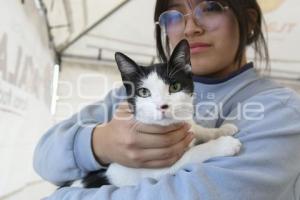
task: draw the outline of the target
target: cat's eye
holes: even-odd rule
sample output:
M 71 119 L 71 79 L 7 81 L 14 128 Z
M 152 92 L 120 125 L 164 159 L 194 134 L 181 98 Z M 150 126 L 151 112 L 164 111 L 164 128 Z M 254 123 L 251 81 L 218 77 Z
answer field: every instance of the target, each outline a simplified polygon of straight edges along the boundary
M 169 88 L 169 92 L 171 93 L 175 93 L 181 91 L 182 89 L 182 87 L 180 83 L 176 82 L 174 83 L 172 83 Z
M 144 98 L 151 96 L 151 92 L 146 88 L 139 88 L 137 91 L 137 95 Z

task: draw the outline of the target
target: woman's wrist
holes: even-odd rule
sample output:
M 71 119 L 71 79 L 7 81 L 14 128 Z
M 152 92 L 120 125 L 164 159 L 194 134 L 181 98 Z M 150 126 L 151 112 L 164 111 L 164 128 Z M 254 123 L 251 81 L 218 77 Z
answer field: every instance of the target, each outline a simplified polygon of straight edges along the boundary
M 111 162 L 111 160 L 107 157 L 105 149 L 105 144 L 104 146 L 105 140 L 105 135 L 108 135 L 109 133 L 109 128 L 107 125 L 103 126 L 104 125 L 98 125 L 93 129 L 92 136 L 92 148 L 94 155 L 95 159 L 99 162 L 100 165 L 105 166 L 109 165 Z

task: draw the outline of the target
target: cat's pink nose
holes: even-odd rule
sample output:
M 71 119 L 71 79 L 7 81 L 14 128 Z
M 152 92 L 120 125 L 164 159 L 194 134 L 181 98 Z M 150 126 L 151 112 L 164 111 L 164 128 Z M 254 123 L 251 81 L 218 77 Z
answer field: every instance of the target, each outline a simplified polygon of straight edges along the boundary
M 163 110 L 165 110 L 169 108 L 169 105 L 167 104 L 163 104 L 163 106 L 162 104 L 160 108 Z

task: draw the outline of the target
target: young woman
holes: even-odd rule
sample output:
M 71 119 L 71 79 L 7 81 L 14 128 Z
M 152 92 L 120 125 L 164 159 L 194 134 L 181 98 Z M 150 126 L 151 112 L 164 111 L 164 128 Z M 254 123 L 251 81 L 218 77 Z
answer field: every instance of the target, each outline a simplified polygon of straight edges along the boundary
M 117 188 L 113 186 L 105 186 L 95 189 L 89 189 L 65 187 L 55 192 L 49 199 L 81 199 L 141 199 L 145 200 L 162 199 L 167 200 L 218 199 L 227 200 L 242 199 L 269 200 L 280 199 L 300 199 L 300 98 L 291 90 L 278 86 L 271 81 L 260 77 L 251 63 L 247 63 L 246 48 L 251 45 L 259 57 L 268 60 L 268 53 L 261 27 L 262 21 L 262 14 L 256 0 L 222 0 L 218 1 L 186 0 L 157 0 L 155 15 L 157 47 L 161 60 L 166 61 L 173 47 L 182 39 L 187 39 L 190 45 L 192 68 L 194 76 L 196 94 L 196 102 L 209 102 L 198 107 L 196 119 L 210 127 L 218 127 L 226 120 L 237 125 L 240 131 L 236 136 L 243 144 L 242 150 L 238 156 L 212 159 L 200 165 L 191 164 L 175 174 L 162 177 L 157 183 L 147 179 L 134 187 Z M 178 124 L 166 127 L 143 125 L 136 126 L 134 120 L 119 120 L 117 116 L 126 117 L 130 115 L 126 105 L 120 106 L 114 114 L 109 110 L 108 122 L 106 126 L 96 125 L 105 122 L 103 105 L 111 109 L 118 101 L 111 92 L 101 104 L 88 106 L 79 113 L 53 127 L 42 137 L 35 151 L 34 164 L 35 170 L 45 179 L 58 185 L 84 177 L 87 173 L 101 169 L 113 161 L 131 167 L 153 168 L 170 166 L 181 157 L 193 137 L 187 124 Z M 216 118 L 209 116 L 214 110 L 212 105 L 222 105 L 223 113 Z

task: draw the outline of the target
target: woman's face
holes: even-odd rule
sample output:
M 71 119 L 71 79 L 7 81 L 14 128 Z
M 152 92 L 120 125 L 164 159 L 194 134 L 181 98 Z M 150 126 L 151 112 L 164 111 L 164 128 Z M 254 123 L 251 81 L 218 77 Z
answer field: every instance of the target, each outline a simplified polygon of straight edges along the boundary
M 185 17 L 185 27 L 181 34 L 168 34 L 171 47 L 174 47 L 182 39 L 186 39 L 189 41 L 191 54 L 192 70 L 195 75 L 212 76 L 210 77 L 221 78 L 227 76 L 238 69 L 239 67 L 234 61 L 235 56 L 239 45 L 239 30 L 238 23 L 234 15 L 230 9 L 222 11 L 221 17 L 217 18 L 212 25 L 213 28 L 208 28 L 198 24 L 194 18 L 190 15 Z M 193 10 L 197 4 L 196 0 L 191 1 L 187 0 L 170 0 L 170 6 L 168 10 L 177 10 L 185 15 L 193 12 Z M 242 64 L 246 63 L 245 59 L 244 57 Z M 216 20 L 219 23 L 215 23 Z

